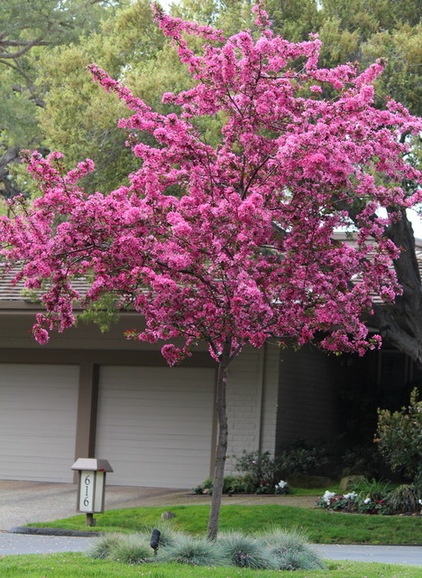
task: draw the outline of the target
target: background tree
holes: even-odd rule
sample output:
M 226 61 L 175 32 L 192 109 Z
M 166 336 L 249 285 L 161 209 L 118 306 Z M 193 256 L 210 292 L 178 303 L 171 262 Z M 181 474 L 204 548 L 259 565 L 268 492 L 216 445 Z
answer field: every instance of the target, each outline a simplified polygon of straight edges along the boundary
M 77 44 L 63 45 L 44 53 L 39 65 L 38 82 L 45 87 L 45 106 L 38 116 L 41 129 L 45 136 L 45 142 L 51 149 L 56 148 L 65 151 L 69 166 L 73 166 L 82 156 L 92 158 L 98 169 L 97 173 L 87 176 L 85 185 L 91 192 L 99 188 L 104 191 L 111 191 L 122 182 L 122 178 L 137 167 L 139 163 L 124 144 L 129 134 L 116 127 L 118 119 L 128 112 L 115 95 L 109 95 L 93 84 L 87 68 L 90 63 L 96 62 L 122 81 L 147 102 L 159 110 L 170 112 L 170 107 L 161 104 L 160 95 L 167 90 L 187 88 L 189 79 L 175 52 L 154 24 L 149 0 L 139 0 L 119 10 L 115 18 L 104 20 L 98 32 L 82 35 Z
M 75 42 L 82 33 L 96 30 L 101 20 L 105 15 L 114 13 L 116 3 L 100 0 L 70 0 L 66 2 L 55 0 L 9 0 L 0 4 L 0 194 L 7 197 L 26 191 L 25 186 L 17 180 L 13 170 L 22 148 L 35 148 L 43 145 L 42 133 L 39 128 L 37 120 L 37 110 L 45 106 L 45 89 L 37 83 L 39 58 L 48 47 Z
M 191 89 L 163 95 L 163 101 L 178 112 L 160 114 L 94 64 L 90 67 L 94 77 L 107 91 L 116 95 L 134 114 L 119 121 L 120 127 L 130 131 L 133 154 L 142 162 L 125 184 L 108 194 L 91 194 L 76 184 L 93 169 L 93 161 L 85 161 L 69 172 L 63 169 L 62 155 L 54 152 L 47 160 L 35 152 L 29 159 L 30 172 L 38 179 L 43 195 L 13 218 L 1 220 L 4 259 L 21 267 L 20 277 L 30 289 L 45 289 L 41 299 L 47 312 L 38 314 L 33 332 L 40 343 L 46 343 L 50 331 L 74 325 L 73 302 L 81 297 L 72 286 L 73 279 L 82 276 L 90 280 L 85 303 L 94 303 L 112 294 L 116 310 L 132 306 L 141 315 L 145 327 L 127 332 L 127 338 L 164 343 L 161 354 L 173 365 L 205 341 L 218 366 L 217 395 L 218 437 L 211 512 L 208 533 L 213 540 L 217 533 L 227 446 L 226 386 L 229 365 L 247 343 L 260 348 L 268 338 L 291 339 L 301 345 L 311 341 L 330 351 L 356 351 L 361 354 L 379 344 L 379 338 L 369 336 L 364 317 L 371 313 L 373 293 L 389 304 L 399 290 L 391 264 L 401 251 L 384 233 L 396 213 L 379 216 L 379 208 L 401 210 L 419 201 L 421 196 L 402 186 L 403 180 L 420 182 L 422 175 L 405 160 L 411 146 L 397 136 L 421 132 L 422 122 L 392 100 L 384 111 L 375 107 L 373 83 L 383 69 L 378 63 L 361 72 L 348 64 L 331 69 L 318 68 L 319 39 L 294 44 L 273 34 L 261 5 L 257 5 L 256 35 L 243 31 L 227 39 L 218 29 L 165 16 L 157 7 L 156 18 L 165 36 L 171 39 L 194 81 Z M 210 144 L 201 129 L 203 117 L 221 118 L 220 142 Z M 359 224 L 356 246 L 334 240 L 332 232 L 340 226 L 349 227 Z M 185 34 L 205 40 L 204 53 L 190 49 Z

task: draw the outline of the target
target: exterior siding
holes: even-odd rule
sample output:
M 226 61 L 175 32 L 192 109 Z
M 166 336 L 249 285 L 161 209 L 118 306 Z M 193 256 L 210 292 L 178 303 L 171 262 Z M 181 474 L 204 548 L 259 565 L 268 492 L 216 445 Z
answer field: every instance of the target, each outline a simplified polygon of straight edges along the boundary
M 265 359 L 264 382 L 262 406 L 262 416 L 260 442 L 260 450 L 264 452 L 268 451 L 274 456 L 276 445 L 277 411 L 278 403 L 278 386 L 280 366 L 280 349 L 278 345 L 273 343 L 267 343 L 265 347 Z
M 273 346 L 268 346 L 259 350 L 247 346 L 229 368 L 229 378 L 227 392 L 227 407 L 229 431 L 226 472 L 228 474 L 234 473 L 235 457 L 240 457 L 243 451 L 249 452 L 270 450 L 274 451 L 276 415 L 278 355 L 278 349 Z

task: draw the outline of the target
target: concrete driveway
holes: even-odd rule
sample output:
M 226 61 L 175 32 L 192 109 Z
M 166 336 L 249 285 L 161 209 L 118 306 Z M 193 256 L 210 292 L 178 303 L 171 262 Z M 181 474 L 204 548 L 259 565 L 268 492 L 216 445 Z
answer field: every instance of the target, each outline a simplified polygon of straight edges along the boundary
M 6 531 L 13 527 L 72 516 L 78 513 L 76 509 L 77 491 L 77 484 L 12 481 L 0 481 L 0 531 Z M 189 490 L 183 490 L 114 486 L 106 486 L 105 509 L 111 509 L 142 506 L 169 505 L 186 500 Z M 209 503 L 209 498 L 204 497 L 204 503 Z

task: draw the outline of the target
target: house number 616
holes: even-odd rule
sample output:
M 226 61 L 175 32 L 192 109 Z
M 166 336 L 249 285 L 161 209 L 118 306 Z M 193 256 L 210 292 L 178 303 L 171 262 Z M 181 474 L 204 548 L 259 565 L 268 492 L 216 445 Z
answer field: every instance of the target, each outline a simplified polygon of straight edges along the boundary
M 85 489 L 85 495 L 84 502 L 83 502 L 85 507 L 87 507 L 90 505 L 89 488 L 89 487 L 91 483 L 91 479 L 90 475 L 86 475 L 84 479 Z

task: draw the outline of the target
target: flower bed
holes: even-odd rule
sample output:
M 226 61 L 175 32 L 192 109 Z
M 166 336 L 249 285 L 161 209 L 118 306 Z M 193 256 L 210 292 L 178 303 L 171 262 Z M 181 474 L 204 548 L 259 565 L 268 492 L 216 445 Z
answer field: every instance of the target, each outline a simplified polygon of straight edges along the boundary
M 373 497 L 369 495 L 365 495 L 352 491 L 348 493 L 340 494 L 327 490 L 320 499 L 316 501 L 317 506 L 328 510 L 349 513 L 393 515 L 392 514 L 422 515 L 422 501 L 415 488 L 409 485 L 403 485 L 386 493 L 385 497 Z

